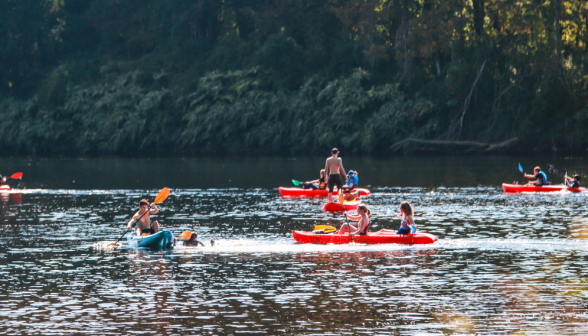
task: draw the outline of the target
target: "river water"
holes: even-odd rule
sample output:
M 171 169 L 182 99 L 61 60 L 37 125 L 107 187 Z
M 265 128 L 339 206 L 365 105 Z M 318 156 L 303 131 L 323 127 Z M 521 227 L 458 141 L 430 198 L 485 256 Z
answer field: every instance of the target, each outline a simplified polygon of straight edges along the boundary
M 321 199 L 279 198 L 277 186 L 291 184 L 291 179 L 314 180 L 325 158 L 275 157 L 137 159 L 107 158 L 72 159 L 2 158 L 0 174 L 25 173 L 22 181 L 8 181 L 16 189 L 0 196 L 0 335 L 126 334 L 187 335 L 288 334 L 475 335 L 584 335 L 588 333 L 588 214 L 585 206 L 588 195 L 570 193 L 503 195 L 500 182 L 523 181 L 517 167 L 519 160 L 529 173 L 534 165 L 541 165 L 558 184 L 565 173 L 588 172 L 588 160 L 580 158 L 483 156 L 479 157 L 344 157 L 345 168 L 359 170 L 360 186 L 369 186 L 373 194 L 363 200 L 373 211 L 371 230 L 397 229 L 400 223 L 389 215 L 388 207 L 395 209 L 403 199 L 413 203 L 419 230 L 437 235 L 439 242 L 422 246 L 392 245 L 295 245 L 291 230 L 311 230 L 315 224 L 340 225 L 343 217 L 320 212 Z M 104 246 L 120 235 L 141 198 L 153 199 L 164 185 L 173 190 L 156 217 L 165 228 L 177 234 L 185 230 L 197 231 L 206 248 L 182 247 L 161 251 Z M 214 248 L 208 245 L 210 237 L 216 241 Z

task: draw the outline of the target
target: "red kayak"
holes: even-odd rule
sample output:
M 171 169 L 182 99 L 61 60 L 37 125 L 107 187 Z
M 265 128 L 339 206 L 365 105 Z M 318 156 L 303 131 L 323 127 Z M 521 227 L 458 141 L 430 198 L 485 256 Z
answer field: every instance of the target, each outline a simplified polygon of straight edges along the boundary
M 6 191 L 11 190 L 11 189 L 10 185 L 4 184 L 2 185 L 0 185 L 0 191 Z
M 437 237 L 431 234 L 419 232 L 415 234 L 399 235 L 393 230 L 382 229 L 382 230 L 364 235 L 354 235 L 354 242 L 364 244 L 430 244 L 437 241 Z M 351 243 L 351 236 L 347 233 L 342 235 L 338 234 L 317 234 L 312 232 L 302 231 L 292 231 L 293 237 L 297 242 L 304 243 L 327 244 L 347 244 Z
M 504 192 L 509 193 L 535 192 L 558 192 L 566 189 L 571 192 L 583 192 L 588 190 L 583 187 L 569 188 L 564 185 L 549 185 L 537 186 L 530 184 L 521 185 L 509 184 L 503 183 L 502 185 Z
M 323 212 L 340 212 L 352 210 L 357 209 L 358 205 L 362 203 L 361 201 L 345 201 L 342 206 L 339 202 L 324 203 L 322 207 Z M 342 208 L 345 207 L 345 209 Z
M 328 190 L 324 189 L 322 190 L 295 188 L 279 187 L 279 191 L 282 196 L 299 197 L 328 197 Z M 367 189 L 361 188 L 356 188 L 351 191 L 355 191 L 359 190 L 361 196 L 367 196 L 372 193 Z M 337 194 L 337 189 L 335 188 L 333 192 L 333 196 Z

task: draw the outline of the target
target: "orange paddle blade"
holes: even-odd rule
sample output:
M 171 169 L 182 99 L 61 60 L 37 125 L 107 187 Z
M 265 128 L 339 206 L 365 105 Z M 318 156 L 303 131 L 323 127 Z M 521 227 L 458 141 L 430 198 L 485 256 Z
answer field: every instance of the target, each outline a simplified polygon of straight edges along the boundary
M 166 200 L 170 193 L 170 190 L 166 187 L 162 189 L 156 197 L 154 203 L 154 204 L 158 204 Z
M 14 173 L 11 177 L 13 179 L 21 179 L 23 175 L 23 173 L 21 172 L 16 172 L 18 173 Z

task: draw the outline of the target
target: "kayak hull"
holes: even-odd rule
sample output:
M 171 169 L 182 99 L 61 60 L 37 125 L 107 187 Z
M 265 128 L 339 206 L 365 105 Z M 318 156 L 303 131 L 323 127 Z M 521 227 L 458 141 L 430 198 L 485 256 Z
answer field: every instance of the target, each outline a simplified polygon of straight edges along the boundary
M 362 244 L 430 244 L 435 242 L 438 240 L 436 236 L 426 233 L 420 233 L 404 235 L 400 235 L 396 234 L 396 231 L 383 229 L 377 232 L 369 233 L 366 235 L 354 235 L 354 242 Z M 347 244 L 351 243 L 351 238 L 349 234 L 316 234 L 312 232 L 302 231 L 293 231 L 292 234 L 294 239 L 298 242 L 303 243 L 326 244 Z
M 546 185 L 542 186 L 528 185 L 518 185 L 503 183 L 502 185 L 504 192 L 509 193 L 535 192 L 559 192 L 565 189 L 571 192 L 583 192 L 587 190 L 587 189 L 583 187 L 569 188 L 564 185 Z
M 328 190 L 326 189 L 321 190 L 309 189 L 296 188 L 278 187 L 279 191 L 282 196 L 297 197 L 328 197 Z M 361 196 L 367 196 L 371 194 L 370 190 L 362 188 L 356 188 L 352 190 L 355 191 L 359 190 Z M 337 194 L 337 189 L 335 188 L 333 192 L 333 196 Z
M 10 185 L 4 184 L 2 185 L 0 185 L 0 191 L 7 191 L 11 190 L 11 189 Z
M 130 246 L 135 247 L 143 247 L 156 249 L 173 248 L 174 235 L 168 230 L 164 230 L 148 236 L 137 237 L 134 233 L 127 236 L 127 240 Z
M 352 210 L 357 209 L 358 205 L 362 203 L 359 201 L 352 201 L 350 202 L 344 202 L 343 205 L 340 203 L 336 202 L 324 203 L 322 207 L 323 212 L 340 212 Z

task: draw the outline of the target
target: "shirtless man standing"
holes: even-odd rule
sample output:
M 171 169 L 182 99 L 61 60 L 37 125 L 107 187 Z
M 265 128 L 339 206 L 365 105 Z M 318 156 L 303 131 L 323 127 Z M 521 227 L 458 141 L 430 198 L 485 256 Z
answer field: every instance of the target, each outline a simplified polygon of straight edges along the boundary
M 337 148 L 332 148 L 332 156 L 326 160 L 325 172 L 325 176 L 328 176 L 328 187 L 329 191 L 328 196 L 328 202 L 331 203 L 332 201 L 332 193 L 335 185 L 337 185 L 338 190 L 341 190 L 343 184 L 342 182 L 340 173 L 345 176 L 345 182 L 347 182 L 346 172 L 342 165 L 342 159 L 337 157 L 339 152 Z
M 150 222 L 150 215 L 158 213 L 160 210 L 153 204 L 152 204 L 148 214 L 144 213 L 148 210 L 149 206 L 149 202 L 143 198 L 139 203 L 140 210 L 132 217 L 127 226 L 127 231 L 130 231 L 134 222 L 140 218 L 144 214 L 145 214 L 138 223 L 135 229 L 136 236 L 141 236 L 142 233 L 146 233 L 153 234 L 159 232 L 159 225 L 158 221 Z

